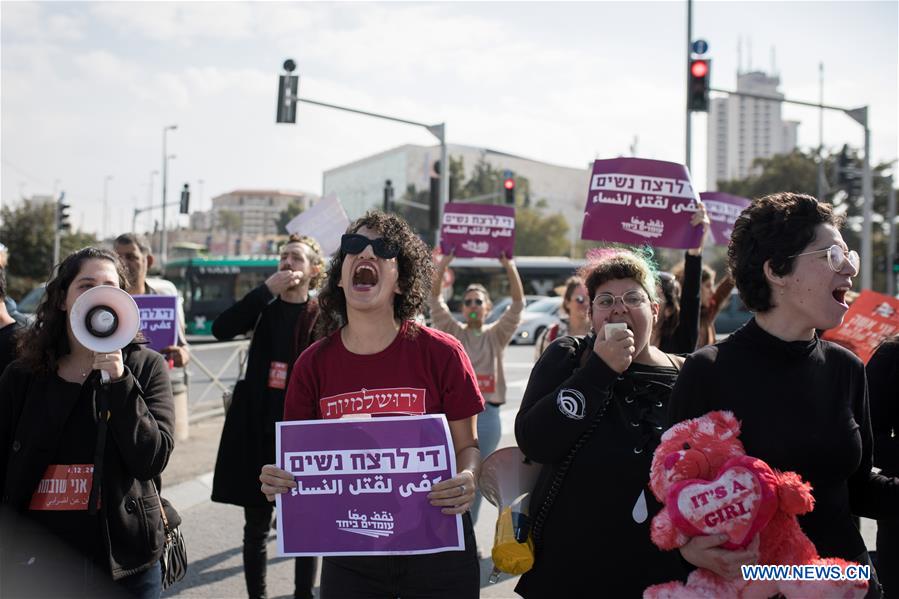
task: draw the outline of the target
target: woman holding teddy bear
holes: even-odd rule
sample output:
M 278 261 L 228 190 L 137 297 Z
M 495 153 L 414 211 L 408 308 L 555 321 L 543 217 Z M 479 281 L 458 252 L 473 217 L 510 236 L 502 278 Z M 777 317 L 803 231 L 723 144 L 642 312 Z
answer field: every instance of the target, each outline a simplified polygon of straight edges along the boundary
M 838 229 L 842 222 L 828 206 L 807 195 L 778 193 L 755 200 L 737 219 L 728 250 L 729 266 L 742 299 L 756 316 L 722 343 L 700 349 L 686 360 L 669 401 L 669 419 L 672 424 L 716 410 L 730 410 L 742 423 L 741 439 L 748 455 L 761 459 L 777 470 L 794 471 L 811 484 L 815 510 L 799 518 L 800 526 L 823 557 L 834 557 L 870 565 L 864 542 L 852 519 L 853 514 L 874 518 L 899 516 L 899 479 L 881 476 L 872 472 L 872 433 L 864 366 L 854 353 L 817 337 L 816 329 L 829 329 L 839 324 L 848 308 L 844 298 L 860 268 L 858 254 L 847 247 Z M 687 559 L 730 579 L 736 576 L 692 555 L 690 546 L 680 550 Z M 867 597 L 882 596 L 873 568 Z

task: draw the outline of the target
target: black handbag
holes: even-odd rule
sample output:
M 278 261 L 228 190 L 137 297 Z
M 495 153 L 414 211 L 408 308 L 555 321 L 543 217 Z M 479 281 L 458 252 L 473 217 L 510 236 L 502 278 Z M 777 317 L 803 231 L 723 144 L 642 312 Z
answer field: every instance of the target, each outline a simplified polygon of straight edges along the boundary
M 162 582 L 163 591 L 182 579 L 186 575 L 188 560 L 185 540 L 180 530 L 180 518 L 175 510 L 167 500 L 163 500 L 156 488 L 157 498 L 159 500 L 161 515 L 164 523 L 165 539 L 161 558 Z M 170 519 L 167 512 L 171 512 L 174 516 Z

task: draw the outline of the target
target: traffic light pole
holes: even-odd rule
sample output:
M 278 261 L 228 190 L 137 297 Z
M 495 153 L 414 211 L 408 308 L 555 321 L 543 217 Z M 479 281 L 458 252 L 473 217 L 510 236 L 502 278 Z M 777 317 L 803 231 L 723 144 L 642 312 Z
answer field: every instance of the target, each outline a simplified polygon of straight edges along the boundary
M 743 97 L 791 104 L 838 111 L 846 114 L 864 128 L 863 194 L 864 198 L 863 211 L 861 259 L 861 289 L 871 289 L 873 281 L 872 272 L 873 259 L 872 248 L 873 186 L 870 157 L 871 133 L 868 124 L 868 107 L 864 106 L 856 109 L 795 100 L 745 92 L 740 92 L 715 88 L 710 88 L 710 91 Z
M 686 87 L 686 100 L 685 104 L 686 108 L 686 117 L 685 140 L 686 145 L 685 154 L 685 164 L 688 170 L 690 170 L 691 164 L 691 147 L 692 135 L 691 131 L 692 121 L 692 112 L 690 108 L 690 94 L 689 75 L 691 66 L 692 50 L 692 0 L 687 0 L 687 42 L 686 65 L 687 79 L 688 83 Z
M 887 259 L 887 269 L 888 273 L 887 282 L 887 294 L 894 297 L 896 293 L 896 285 L 897 273 L 894 269 L 897 249 L 896 245 L 897 237 L 896 212 L 896 193 L 894 187 L 894 177 L 892 173 L 888 178 L 889 185 L 888 208 L 888 217 L 889 229 Z

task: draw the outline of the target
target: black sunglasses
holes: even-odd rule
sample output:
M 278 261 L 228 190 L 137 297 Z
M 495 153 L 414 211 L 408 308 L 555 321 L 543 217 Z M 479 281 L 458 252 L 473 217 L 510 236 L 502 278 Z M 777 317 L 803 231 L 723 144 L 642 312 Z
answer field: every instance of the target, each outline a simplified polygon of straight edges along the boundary
M 474 305 L 481 306 L 484 304 L 483 300 L 479 298 L 468 298 L 464 300 L 464 305 L 466 306 L 470 306 Z
M 371 239 L 365 236 L 358 234 L 344 234 L 341 239 L 341 249 L 345 254 L 356 255 L 362 253 L 368 245 L 371 245 L 375 255 L 383 259 L 389 259 L 396 258 L 399 253 L 399 248 L 382 238 Z

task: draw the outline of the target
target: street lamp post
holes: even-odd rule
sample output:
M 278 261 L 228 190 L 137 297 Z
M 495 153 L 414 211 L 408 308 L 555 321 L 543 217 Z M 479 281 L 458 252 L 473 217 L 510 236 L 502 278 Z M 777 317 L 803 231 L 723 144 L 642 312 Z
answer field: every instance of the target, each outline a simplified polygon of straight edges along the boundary
M 167 260 L 167 236 L 166 213 L 167 191 L 167 165 L 169 157 L 167 150 L 167 135 L 168 131 L 178 129 L 176 124 L 163 127 L 163 149 L 162 180 L 162 227 L 160 257 L 162 266 L 164 266 Z
M 103 210 L 103 237 L 105 238 L 109 235 L 108 224 L 108 186 L 109 182 L 113 179 L 113 175 L 107 175 L 104 180 Z

